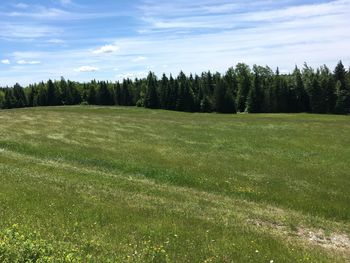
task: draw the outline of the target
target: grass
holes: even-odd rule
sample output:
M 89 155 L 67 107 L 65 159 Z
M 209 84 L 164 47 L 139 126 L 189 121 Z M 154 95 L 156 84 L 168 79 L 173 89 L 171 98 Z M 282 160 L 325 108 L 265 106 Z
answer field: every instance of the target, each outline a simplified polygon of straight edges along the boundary
M 8 110 L 0 111 L 0 261 L 11 262 L 34 258 L 46 262 L 271 262 L 348 262 L 350 257 L 348 239 L 350 232 L 350 116 L 336 116 L 296 114 L 223 115 L 215 114 L 194 114 L 119 107 L 82 107 L 78 106 Z M 327 238 L 333 235 L 345 237 L 342 246 L 333 243 Z M 325 242 L 317 242 L 307 233 L 322 233 Z

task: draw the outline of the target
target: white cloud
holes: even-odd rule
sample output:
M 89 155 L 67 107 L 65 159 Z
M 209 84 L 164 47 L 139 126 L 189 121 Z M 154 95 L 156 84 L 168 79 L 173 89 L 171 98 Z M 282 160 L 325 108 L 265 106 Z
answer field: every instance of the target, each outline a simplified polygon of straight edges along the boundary
M 83 66 L 79 68 L 74 71 L 83 72 L 94 72 L 99 71 L 99 68 L 98 67 L 88 66 Z
M 4 59 L 0 61 L 2 62 L 0 63 L 8 65 L 10 64 L 10 60 L 8 59 Z
M 19 21 L 14 28 L 6 27 L 8 22 L 1 24 L 0 37 L 23 37 L 33 39 L 32 51 L 16 52 L 8 55 L 12 61 L 24 60 L 28 61 L 45 60 L 45 66 L 30 67 L 12 66 L 0 71 L 0 86 L 18 82 L 25 84 L 50 78 L 58 79 L 62 76 L 73 80 L 86 81 L 92 78 L 104 80 L 112 80 L 146 75 L 149 68 L 159 75 L 165 71 L 174 75 L 182 70 L 186 73 L 200 73 L 206 70 L 223 72 L 240 61 L 249 64 L 269 65 L 272 69 L 278 66 L 286 71 L 293 70 L 295 65 L 302 66 L 305 60 L 312 68 L 325 64 L 332 68 L 341 58 L 346 66 L 350 66 L 350 55 L 348 49 L 350 42 L 348 19 L 350 15 L 350 0 L 331 1 L 308 5 L 299 1 L 282 0 L 283 3 L 269 0 L 251 1 L 257 4 L 269 2 L 270 5 L 257 8 L 242 8 L 233 5 L 231 0 L 220 0 L 217 4 L 210 0 L 199 0 L 192 4 L 187 0 L 179 0 L 167 3 L 176 7 L 170 14 L 164 13 L 165 8 L 156 6 L 163 1 L 146 0 L 152 2 L 158 9 L 152 9 L 153 5 L 147 7 L 151 13 L 138 14 L 138 18 L 146 18 L 146 23 L 135 28 L 144 34 L 131 34 L 124 38 L 114 39 L 84 38 L 75 31 L 65 34 L 56 28 L 50 29 L 54 24 L 41 22 L 26 24 Z M 48 39 L 62 38 L 63 34 L 70 42 L 70 47 L 77 44 L 78 48 L 37 51 L 38 40 L 47 43 Z M 249 1 L 238 0 L 234 3 L 250 5 Z M 189 10 L 182 13 L 181 5 Z M 140 54 L 148 59 L 137 58 Z M 84 43 L 84 47 L 78 47 L 79 43 Z M 133 63 L 134 60 L 143 62 Z M 92 67 L 80 65 L 94 65 Z M 106 43 L 110 45 L 101 46 Z M 295 5 L 297 1 L 300 5 Z
M 20 9 L 26 9 L 30 6 L 28 4 L 22 3 L 18 3 L 13 6 Z
M 141 71 L 143 72 L 136 72 L 130 73 L 132 72 L 121 74 L 116 75 L 116 79 L 120 81 L 124 80 L 125 79 L 129 79 L 142 78 L 146 77 L 148 73 L 145 71 Z
M 267 23 L 270 24 L 306 18 L 319 17 L 333 15 L 337 15 L 347 13 L 349 16 L 350 6 L 350 0 L 339 0 L 316 4 L 305 4 L 280 8 L 273 7 L 267 8 L 250 8 L 243 11 L 236 6 L 244 6 L 244 3 L 237 3 L 233 4 L 228 2 L 220 5 L 212 6 L 205 6 L 206 1 L 201 0 L 198 5 L 189 5 L 183 2 L 177 2 L 173 3 L 172 14 L 175 9 L 179 11 L 188 9 L 192 12 L 185 16 L 183 15 L 173 16 L 165 15 L 163 11 L 167 5 L 154 3 L 157 7 L 150 4 L 144 7 L 146 14 L 142 19 L 149 24 L 149 30 L 161 30 L 166 31 L 206 29 L 231 29 L 261 26 L 257 24 Z M 230 10 L 228 6 L 232 8 L 237 8 L 236 12 L 227 12 L 220 14 L 224 10 Z M 267 6 L 272 5 L 267 2 L 275 2 L 273 1 L 262 1 Z M 203 12 L 203 8 L 210 10 L 209 13 Z
M 13 17 L 24 17 L 36 19 L 59 19 L 68 18 L 72 16 L 73 15 L 69 12 L 65 11 L 61 9 L 55 8 L 47 8 L 42 6 L 34 8 L 34 11 L 28 12 L 23 11 L 19 12 L 12 12 L 5 14 L 6 16 Z
M 147 60 L 147 57 L 141 56 L 139 56 L 137 57 L 131 61 L 135 62 L 139 62 Z
M 93 51 L 94 54 L 105 54 L 117 52 L 119 49 L 119 47 L 115 45 L 106 45 L 104 46 L 103 46 Z
M 0 38 L 7 39 L 33 39 L 42 38 L 48 36 L 55 36 L 61 34 L 62 30 L 56 27 L 37 24 L 13 23 L 5 23 L 0 25 L 1 28 L 0 33 Z
M 63 5 L 65 5 L 72 4 L 72 0 L 59 0 L 59 2 Z
M 46 42 L 53 44 L 63 44 L 66 42 L 64 40 L 60 39 L 53 38 L 55 39 L 50 39 Z
M 33 61 L 35 60 L 31 61 L 23 60 L 19 60 L 18 59 L 17 64 L 22 65 L 34 65 L 41 64 L 41 62 L 39 61 Z

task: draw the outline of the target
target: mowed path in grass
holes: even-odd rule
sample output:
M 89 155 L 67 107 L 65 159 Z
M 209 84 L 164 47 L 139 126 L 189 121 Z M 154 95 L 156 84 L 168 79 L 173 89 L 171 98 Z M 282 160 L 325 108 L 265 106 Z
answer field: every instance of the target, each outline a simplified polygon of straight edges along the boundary
M 349 259 L 350 209 L 350 116 L 340 116 L 296 114 L 225 115 L 213 114 L 196 114 L 118 107 L 84 107 L 80 106 L 7 110 L 0 111 L 0 231 L 16 223 L 22 233 L 39 232 L 43 238 L 59 249 L 73 247 L 93 262 L 110 260 L 118 262 L 143 262 L 149 260 L 151 254 L 162 261 L 179 262 L 271 262 L 345 262 Z

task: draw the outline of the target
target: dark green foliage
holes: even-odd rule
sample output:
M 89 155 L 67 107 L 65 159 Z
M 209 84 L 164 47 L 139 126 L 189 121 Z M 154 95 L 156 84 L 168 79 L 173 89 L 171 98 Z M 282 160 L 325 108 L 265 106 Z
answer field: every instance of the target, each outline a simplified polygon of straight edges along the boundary
M 14 107 L 17 108 L 21 108 L 26 106 L 27 104 L 27 102 L 25 94 L 23 89 L 18 83 L 14 85 L 13 91 Z
M 167 109 L 168 105 L 169 98 L 170 94 L 169 85 L 169 81 L 166 75 L 164 74 L 163 73 L 162 79 L 160 85 L 160 102 L 161 108 L 166 109 Z
M 179 87 L 177 96 L 176 109 L 177 110 L 179 111 L 192 112 L 195 110 L 195 100 L 193 91 L 191 85 L 191 80 L 189 80 L 183 72 L 180 72 L 178 79 Z
M 214 91 L 215 103 L 215 110 L 220 113 L 236 113 L 236 109 L 234 99 L 232 93 L 232 92 L 229 87 L 224 81 L 223 79 L 216 84 Z
M 251 71 L 248 65 L 241 63 L 236 66 L 236 71 L 238 83 L 237 98 L 237 110 L 240 112 L 244 112 L 246 109 L 246 105 L 247 99 L 251 86 Z
M 343 85 L 347 84 L 345 83 L 346 75 L 346 71 L 344 65 L 343 66 L 342 61 L 339 61 L 334 71 L 334 76 L 336 81 L 340 81 L 342 85 Z
M 56 89 L 53 82 L 51 81 L 53 80 L 49 80 L 47 84 L 47 104 L 48 106 L 52 106 L 57 105 L 56 94 Z
M 4 108 L 5 98 L 5 94 L 0 88 L 0 108 Z
M 145 97 L 144 101 L 144 105 L 146 108 L 150 108 L 154 109 L 159 108 L 159 100 L 157 88 L 157 80 L 155 75 L 153 74 L 155 73 L 150 72 L 147 78 L 147 85 Z
M 6 89 L 5 91 L 4 102 L 3 104 L 6 109 L 14 108 L 16 107 L 16 103 L 15 99 L 13 95 L 13 90 L 11 89 Z
M 307 112 L 310 110 L 309 99 L 307 92 L 306 92 L 302 77 L 300 70 L 296 67 L 292 75 L 292 85 L 295 93 L 296 99 L 296 112 Z
M 146 78 L 133 80 L 129 79 L 114 83 L 102 81 L 98 83 L 94 80 L 88 83 L 80 83 L 67 81 L 63 78 L 59 81 L 50 80 L 46 83 L 33 84 L 23 89 L 18 83 L 12 88 L 0 88 L 0 108 L 12 108 L 65 105 L 77 105 L 83 102 L 92 105 L 108 105 L 135 106 L 158 109 L 174 110 L 188 112 L 206 112 L 235 113 L 236 111 L 254 113 L 298 113 L 302 112 L 319 113 L 332 113 L 345 114 L 350 113 L 350 74 L 340 61 L 332 73 L 325 65 L 316 70 L 305 64 L 302 72 L 297 68 L 290 74 L 280 74 L 278 69 L 274 72 L 268 67 L 254 65 L 252 71 L 248 65 L 240 63 L 234 68 L 230 67 L 225 74 L 204 72 L 199 76 L 180 72 L 176 78 L 163 74 L 159 81 L 154 73 L 150 72 Z
M 256 66 L 254 66 L 253 71 L 254 72 L 253 83 L 248 95 L 246 108 L 249 113 L 257 113 L 262 112 L 264 99 L 263 96 L 263 79 L 262 74 L 263 68 Z
M 88 90 L 87 102 L 91 105 L 93 105 L 97 104 L 97 98 L 95 85 L 91 85 L 89 89 Z
M 121 95 L 120 93 L 121 98 L 119 106 L 120 105 L 127 106 L 131 106 L 132 104 L 132 95 L 129 90 L 130 90 L 129 85 L 130 85 L 129 80 L 124 80 L 122 85 L 121 88 Z
M 336 92 L 337 98 L 334 112 L 338 114 L 344 114 L 349 112 L 350 105 L 349 100 L 350 95 L 349 93 L 344 87 L 341 81 L 339 79 L 336 84 Z
M 318 73 L 317 75 L 314 75 L 309 84 L 308 90 L 309 92 L 310 100 L 310 104 L 312 112 L 317 113 L 324 113 L 324 104 L 322 95 L 322 91 L 320 87 L 319 77 Z
M 212 112 L 212 103 L 208 96 L 206 96 L 201 100 L 200 107 L 200 111 L 203 112 L 208 112 L 206 113 Z
M 97 96 L 97 103 L 100 105 L 113 105 L 113 98 L 111 93 L 106 82 L 100 82 Z
M 322 109 L 322 113 L 334 113 L 337 96 L 336 95 L 336 86 L 335 79 L 328 68 L 326 66 L 322 66 L 320 70 L 320 88 L 322 92 L 322 96 L 324 105 L 323 105 Z

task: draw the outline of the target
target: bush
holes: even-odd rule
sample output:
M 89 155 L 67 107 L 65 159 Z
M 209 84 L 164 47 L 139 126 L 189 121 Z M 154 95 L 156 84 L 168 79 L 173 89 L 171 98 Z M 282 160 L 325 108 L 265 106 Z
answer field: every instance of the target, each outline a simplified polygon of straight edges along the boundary
M 39 234 L 35 232 L 25 235 L 19 232 L 18 224 L 13 226 L 0 232 L 0 262 L 5 263 L 14 263 L 18 262 L 39 263 L 62 262 L 69 262 L 73 263 L 78 262 L 89 262 L 89 257 L 83 258 L 78 251 L 73 249 L 67 245 L 59 244 L 53 244 L 41 238 Z
M 14 225 L 0 232 L 0 263 L 78 263 L 82 262 L 86 263 L 95 262 L 109 262 L 164 263 L 169 262 L 165 244 L 155 244 L 150 241 L 134 240 L 127 244 L 118 251 L 107 251 L 111 249 L 103 248 L 98 241 L 81 239 L 81 245 L 73 244 L 69 242 L 63 242 L 49 241 L 42 238 L 38 232 L 32 232 L 28 234 L 23 234 L 24 231 L 20 231 L 18 225 Z

